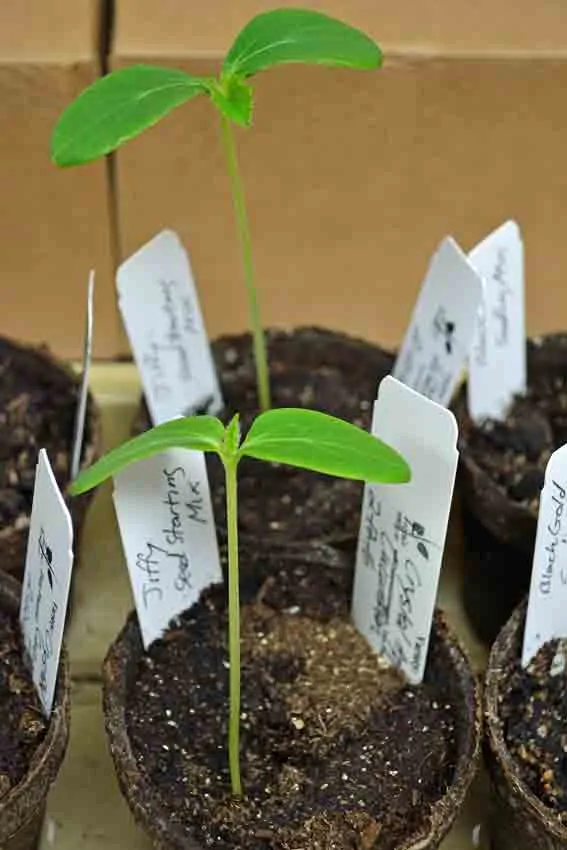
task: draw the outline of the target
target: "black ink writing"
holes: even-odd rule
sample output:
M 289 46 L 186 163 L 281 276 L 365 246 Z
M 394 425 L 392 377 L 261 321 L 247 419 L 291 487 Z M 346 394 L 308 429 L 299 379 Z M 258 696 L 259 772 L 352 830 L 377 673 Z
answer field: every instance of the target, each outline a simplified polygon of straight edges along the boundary
M 165 338 L 172 345 L 176 345 L 182 341 L 182 335 L 175 301 L 177 286 L 177 281 L 173 280 L 165 280 L 161 279 L 159 283 L 163 299 L 162 304 L 162 311 L 165 315 L 167 323 Z
M 421 668 L 423 653 L 424 646 L 426 645 L 426 637 L 419 635 L 415 640 L 412 657 L 412 666 L 416 674 Z
M 540 592 L 544 595 L 549 595 L 552 591 L 553 576 L 557 555 L 557 549 L 560 543 L 564 544 L 566 542 L 563 536 L 563 526 L 565 515 L 565 504 L 567 492 L 557 481 L 552 480 L 551 518 L 548 520 L 546 528 L 547 537 L 544 548 L 544 560 L 540 577 L 539 586 Z
M 454 336 L 456 327 L 454 322 L 447 318 L 446 312 L 444 307 L 439 307 L 434 316 L 433 321 L 433 331 L 435 337 L 442 336 L 444 347 L 447 354 L 453 354 Z
M 189 491 L 189 499 L 186 503 L 187 513 L 189 520 L 201 524 L 206 524 L 206 519 L 203 514 L 205 509 L 205 501 L 201 492 L 201 481 L 190 479 L 188 483 Z
M 188 556 L 184 553 L 178 557 L 178 572 L 174 584 L 176 590 L 181 593 L 185 593 L 191 589 L 190 565 Z
M 398 560 L 398 553 L 389 536 L 386 532 L 380 531 L 380 552 L 377 564 L 378 577 L 374 615 L 375 628 L 379 630 L 389 622 L 395 576 Z
M 166 527 L 162 531 L 166 542 L 170 547 L 178 543 L 184 544 L 185 540 L 182 524 L 180 504 L 181 506 L 181 495 L 178 483 L 178 478 L 185 479 L 185 472 L 182 467 L 178 467 L 170 471 L 164 469 L 163 473 L 166 483 L 166 495 L 163 502 L 168 508 L 168 522 Z
M 191 298 L 186 294 L 181 300 L 183 326 L 184 332 L 194 335 L 199 334 L 198 317 L 197 311 Z
M 424 625 L 424 613 L 423 606 L 429 598 L 424 588 L 434 554 L 439 555 L 439 545 L 428 535 L 426 527 L 422 520 L 403 511 L 390 508 L 386 511 L 379 498 L 380 488 L 367 487 L 366 492 L 359 556 L 363 565 L 375 573 L 374 597 L 373 601 L 370 628 L 377 636 L 375 647 L 397 665 L 419 676 L 422 671 L 427 644 L 423 631 Z M 433 579 L 429 575 L 427 584 Z
M 493 310 L 492 314 L 496 324 L 495 335 L 495 344 L 499 347 L 505 347 L 509 341 L 509 298 L 514 293 L 506 278 L 507 252 L 503 247 L 499 247 L 497 254 L 497 260 L 493 275 L 493 279 L 497 285 L 496 300 L 496 305 Z
M 432 400 L 444 401 L 452 379 L 452 373 L 443 364 L 440 357 L 436 354 L 433 354 L 427 363 L 422 363 L 415 377 L 415 382 L 410 383 L 423 395 Z
M 191 589 L 190 570 L 190 563 L 186 552 L 173 551 L 157 545 L 150 541 L 146 541 L 146 551 L 137 554 L 136 567 L 144 573 L 144 579 L 142 585 L 142 599 L 146 609 L 151 608 L 153 603 L 158 603 L 163 599 L 162 570 L 166 568 L 166 562 L 172 562 L 177 572 L 174 582 L 175 589 L 182 594 Z M 165 573 L 169 572 L 168 565 Z
M 51 548 L 48 544 L 44 528 L 41 526 L 38 542 L 40 561 L 46 566 L 48 581 L 51 589 L 53 589 L 54 578 L 53 557 L 53 553 Z
M 185 343 L 185 335 L 180 320 L 180 312 L 176 303 L 178 284 L 177 280 L 160 280 L 160 286 L 163 298 L 162 311 L 165 315 L 167 324 L 165 336 L 166 344 L 161 345 L 161 350 L 169 350 L 177 355 L 179 367 L 179 373 L 181 380 L 186 382 L 190 380 L 192 375 Z
M 148 541 L 146 544 L 146 553 L 138 553 L 136 560 L 136 567 L 142 571 L 146 576 L 142 585 L 142 598 L 146 609 L 151 606 L 152 597 L 155 596 L 158 603 L 163 597 L 163 592 L 161 586 L 161 572 L 159 555 L 167 554 L 166 550 Z

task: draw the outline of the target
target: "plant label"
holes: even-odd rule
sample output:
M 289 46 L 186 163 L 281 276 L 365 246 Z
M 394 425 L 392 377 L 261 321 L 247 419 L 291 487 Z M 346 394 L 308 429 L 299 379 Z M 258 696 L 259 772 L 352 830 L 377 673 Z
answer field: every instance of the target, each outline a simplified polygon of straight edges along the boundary
M 549 460 L 546 469 L 544 486 L 541 493 L 528 605 L 522 652 L 522 664 L 525 668 L 545 643 L 556 638 L 567 638 L 567 443 L 555 451 Z
M 29 659 L 32 675 L 45 715 L 49 717 L 52 710 L 64 630 L 73 564 L 73 529 L 70 514 L 57 484 L 45 450 L 41 448 L 37 464 L 20 611 L 20 623 L 25 649 Z
M 214 583 L 223 582 L 205 460 L 203 452 L 184 449 L 171 449 L 163 453 L 131 465 L 114 477 L 114 501 L 144 645 L 146 650 L 152 642 L 163 634 L 171 620 L 197 601 L 202 590 Z
M 421 288 L 413 314 L 392 373 L 395 378 L 443 407 L 449 404 L 460 378 L 473 341 L 477 312 L 483 298 L 483 282 L 481 277 L 452 238 L 447 236 L 442 242 L 433 257 Z
M 514 221 L 508 221 L 488 236 L 469 253 L 469 259 L 485 281 L 484 298 L 477 315 L 475 336 L 469 359 L 468 394 L 468 408 L 473 419 L 478 422 L 488 417 L 502 420 L 515 395 L 526 393 L 526 345 L 524 291 L 524 252 L 520 229 Z
M 119 267 L 117 275 L 119 306 L 141 378 L 152 422 L 156 425 L 174 418 L 199 413 L 217 414 L 224 406 L 188 255 L 175 232 L 165 229 Z
M 75 479 L 79 471 L 84 437 L 84 432 L 88 399 L 89 375 L 92 356 L 93 322 L 93 305 L 95 272 L 91 270 L 88 281 L 85 327 L 85 335 L 83 351 L 82 375 L 76 414 L 71 459 L 70 476 L 71 480 Z
M 412 684 L 421 683 L 424 673 L 457 466 L 457 423 L 451 412 L 389 376 L 381 382 L 373 414 L 372 433 L 400 452 L 410 465 L 412 476 L 411 482 L 401 485 L 369 484 L 365 486 L 356 560 L 352 610 L 353 622 L 375 650 L 401 669 Z

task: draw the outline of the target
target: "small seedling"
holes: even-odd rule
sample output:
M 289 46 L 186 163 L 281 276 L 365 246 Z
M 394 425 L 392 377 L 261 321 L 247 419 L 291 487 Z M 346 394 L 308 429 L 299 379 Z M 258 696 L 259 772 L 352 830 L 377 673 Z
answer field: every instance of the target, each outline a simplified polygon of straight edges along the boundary
M 270 408 L 270 391 L 266 347 L 256 284 L 248 215 L 231 124 L 247 127 L 252 123 L 253 90 L 247 80 L 261 71 L 285 63 L 301 63 L 362 69 L 375 69 L 381 66 L 381 50 L 369 37 L 348 25 L 315 11 L 298 9 L 277 9 L 255 16 L 242 30 L 227 53 L 218 78 L 192 76 L 181 70 L 145 65 L 136 65 L 110 73 L 90 86 L 65 110 L 54 131 L 52 141 L 52 158 L 60 167 L 82 164 L 107 154 L 156 123 L 176 107 L 199 95 L 208 95 L 220 115 L 223 143 L 233 199 L 247 294 L 260 407 L 264 410 Z
M 232 791 L 235 798 L 242 795 L 239 758 L 240 708 L 240 631 L 237 505 L 237 467 L 243 457 L 287 464 L 339 477 L 376 483 L 404 483 L 410 480 L 410 468 L 397 452 L 367 432 L 345 421 L 308 409 L 274 409 L 260 415 L 254 422 L 245 439 L 241 443 L 238 414 L 225 427 L 216 417 L 200 416 L 176 419 L 162 424 L 114 449 L 88 469 L 82 472 L 69 489 L 73 495 L 83 493 L 118 473 L 130 464 L 173 448 L 184 448 L 216 453 L 224 466 L 226 483 L 228 559 L 229 679 L 229 730 L 228 753 Z

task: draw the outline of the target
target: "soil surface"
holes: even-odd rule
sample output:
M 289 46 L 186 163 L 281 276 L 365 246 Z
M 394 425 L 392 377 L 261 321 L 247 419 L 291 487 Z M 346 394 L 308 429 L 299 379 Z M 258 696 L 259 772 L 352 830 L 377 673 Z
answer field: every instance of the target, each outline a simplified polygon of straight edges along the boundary
M 26 775 L 33 755 L 45 736 L 48 725 L 43 715 L 30 674 L 23 660 L 23 647 L 17 622 L 8 617 L 4 612 L 0 612 L 0 799 Z
M 148 773 L 172 821 L 204 848 L 263 850 L 393 850 L 401 840 L 425 830 L 432 803 L 443 796 L 454 775 L 457 752 L 457 714 L 437 640 L 432 641 L 425 684 L 411 688 L 369 646 L 349 622 L 344 573 L 287 562 L 265 576 L 260 588 L 242 582 L 242 659 L 241 766 L 244 796 L 239 802 L 230 797 L 226 748 L 227 726 L 227 624 L 224 588 L 211 588 L 141 660 L 132 682 L 127 709 L 128 729 L 138 766 Z
M 471 428 L 467 440 L 467 449 L 480 468 L 485 470 L 510 499 L 525 506 L 537 515 L 540 493 L 544 483 L 545 468 L 552 452 L 567 441 L 567 387 L 562 377 L 547 381 L 541 380 L 531 387 L 527 395 L 515 399 L 505 420 L 501 422 L 489 419 L 477 427 Z
M 363 341 L 316 328 L 304 328 L 292 332 L 268 331 L 267 338 L 273 407 L 305 407 L 319 410 L 349 421 L 366 429 L 370 428 L 373 404 L 380 380 L 391 371 L 394 361 L 393 355 Z M 357 537 L 363 486 L 359 483 L 244 458 L 239 467 L 239 525 L 241 533 L 251 535 L 272 545 L 284 545 L 317 539 L 337 543 L 352 543 Z M 220 417 L 226 424 L 236 411 L 240 413 L 243 435 L 258 412 L 255 370 L 251 350 L 250 335 L 222 337 L 212 345 L 226 407 Z M 222 468 L 216 456 L 207 456 L 216 522 L 221 534 L 226 525 L 225 487 Z M 148 426 L 147 409 L 135 430 L 145 430 Z
M 26 527 L 31 513 L 37 456 L 40 448 L 46 449 L 58 483 L 63 488 L 68 482 L 70 457 L 78 392 L 78 385 L 62 372 L 54 368 L 48 368 L 43 360 L 30 350 L 18 348 L 0 337 L 0 529 L 13 524 L 19 527 Z
M 556 640 L 548 643 L 542 648 L 526 669 L 521 668 L 519 657 L 512 670 L 508 674 L 508 684 L 502 691 L 500 714 L 504 724 L 504 734 L 508 747 L 518 766 L 524 782 L 543 803 L 558 813 L 561 821 L 567 825 L 567 729 L 565 719 L 567 715 L 567 644 Z

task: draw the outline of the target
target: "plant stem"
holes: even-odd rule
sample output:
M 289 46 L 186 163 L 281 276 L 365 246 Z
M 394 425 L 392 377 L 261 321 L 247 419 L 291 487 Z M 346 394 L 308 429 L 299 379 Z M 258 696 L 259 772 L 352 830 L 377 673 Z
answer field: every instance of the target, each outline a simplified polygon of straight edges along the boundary
M 234 137 L 230 121 L 225 115 L 221 114 L 221 128 L 231 186 L 234 207 L 243 261 L 244 275 L 248 298 L 249 319 L 251 324 L 259 403 L 261 410 L 268 410 L 271 405 L 266 343 L 262 325 L 254 267 L 251 238 L 244 191 L 239 169 Z
M 224 461 L 225 470 L 228 538 L 228 607 L 229 629 L 229 736 L 228 749 L 231 784 L 233 796 L 242 797 L 242 790 L 240 772 L 240 617 L 239 588 L 237 489 L 237 459 L 225 456 Z

